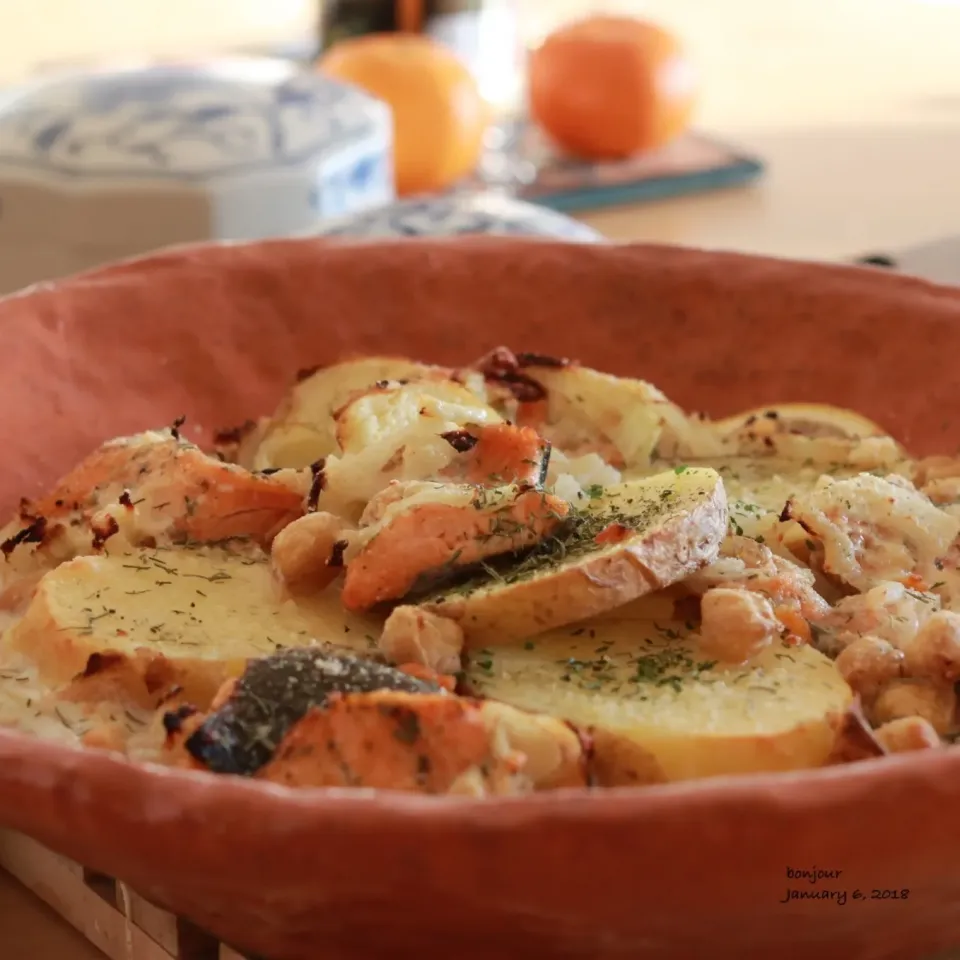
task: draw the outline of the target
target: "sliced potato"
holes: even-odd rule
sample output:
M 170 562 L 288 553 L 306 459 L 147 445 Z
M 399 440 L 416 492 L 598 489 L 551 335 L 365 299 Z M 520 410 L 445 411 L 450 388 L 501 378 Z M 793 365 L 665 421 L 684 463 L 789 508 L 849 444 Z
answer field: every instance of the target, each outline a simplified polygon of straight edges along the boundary
M 280 647 L 309 645 L 316 640 L 328 640 L 347 649 L 374 649 L 380 621 L 352 615 L 343 610 L 335 590 L 295 601 L 281 598 L 266 555 L 240 544 L 214 547 L 141 549 L 114 555 L 81 557 L 64 563 L 43 577 L 24 616 L 4 637 L 4 642 L 37 663 L 42 680 L 54 684 L 67 682 L 85 670 L 92 655 L 111 651 L 162 656 L 186 672 L 216 679 L 233 674 L 223 666 L 235 660 L 266 654 Z
M 890 468 L 906 460 L 906 453 L 879 425 L 852 411 L 824 405 L 795 403 L 776 405 L 745 412 L 715 423 L 714 428 L 732 454 L 748 456 L 770 456 L 825 465 L 851 465 L 863 470 L 885 467 Z
M 385 443 L 396 443 L 388 452 L 394 453 L 410 427 L 423 419 L 454 426 L 502 422 L 502 417 L 460 382 L 450 379 L 424 379 L 408 382 L 393 381 L 380 383 L 356 395 L 334 414 L 336 441 L 343 454 L 358 453 Z
M 521 708 L 569 720 L 594 738 L 595 775 L 601 785 L 639 784 L 760 771 L 777 771 L 818 767 L 836 755 L 836 745 L 854 695 L 831 661 L 810 647 L 775 644 L 741 665 L 725 665 L 712 661 L 699 650 L 696 635 L 682 623 L 608 619 L 565 628 L 514 646 L 483 649 L 470 654 L 466 676 L 471 691 Z
M 766 419 L 777 421 L 785 428 L 812 437 L 835 436 L 849 439 L 888 436 L 887 432 L 873 421 L 854 411 L 829 405 L 802 403 L 778 403 L 745 411 L 716 422 L 717 428 L 724 432 L 742 427 L 747 421 Z
M 259 442 L 251 464 L 258 470 L 281 467 L 306 467 L 336 450 L 334 414 L 354 393 L 370 387 L 379 381 L 411 379 L 442 369 L 406 359 L 394 357 L 367 357 L 346 361 L 305 372 L 283 400 L 266 425 L 259 431 Z
M 538 427 L 561 450 L 570 455 L 596 451 L 615 466 L 630 469 L 649 464 L 658 447 L 662 455 L 707 456 L 722 450 L 707 427 L 698 419 L 687 415 L 651 384 L 640 380 L 616 377 L 573 363 L 563 366 L 524 366 L 520 356 L 524 375 L 542 386 L 545 394 L 544 400 L 521 404 L 517 420 Z
M 489 565 L 462 585 L 425 597 L 423 606 L 460 623 L 468 646 L 476 647 L 509 642 L 609 610 L 682 579 L 716 557 L 727 526 L 726 496 L 718 473 L 709 469 L 679 469 L 668 473 L 607 487 L 601 496 L 571 514 L 564 532 L 553 535 L 523 559 Z

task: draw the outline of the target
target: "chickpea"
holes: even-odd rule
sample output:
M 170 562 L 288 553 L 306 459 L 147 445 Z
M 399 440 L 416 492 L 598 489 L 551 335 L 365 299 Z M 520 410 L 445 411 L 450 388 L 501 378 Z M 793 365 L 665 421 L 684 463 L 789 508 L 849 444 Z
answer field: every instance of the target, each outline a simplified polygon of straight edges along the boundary
M 523 774 L 530 779 L 536 789 L 553 789 L 566 786 L 583 786 L 585 782 L 582 745 L 578 736 L 571 727 L 557 718 L 527 713 L 495 701 L 485 701 L 482 708 L 485 723 L 494 741 L 501 741 L 495 752 L 500 754 L 518 751 L 526 757 Z
M 762 595 L 735 588 L 716 587 L 707 591 L 701 599 L 701 624 L 700 633 L 701 647 L 707 656 L 734 663 L 741 663 L 759 652 L 781 634 L 781 627 L 768 600 Z
M 284 584 L 293 591 L 301 592 L 321 590 L 334 580 L 340 571 L 339 566 L 329 564 L 336 543 L 345 537 L 347 531 L 341 519 L 329 513 L 314 512 L 294 520 L 280 531 L 272 542 L 271 559 L 274 570 Z
M 379 650 L 394 664 L 414 663 L 423 665 L 441 674 L 453 674 L 461 669 L 461 658 L 464 642 L 463 631 L 456 622 L 413 606 L 400 606 L 394 609 L 384 624 L 379 643 Z
M 927 721 L 939 735 L 946 734 L 953 728 L 956 709 L 956 695 L 952 684 L 937 683 L 926 680 L 891 680 L 881 689 L 870 710 L 870 718 L 874 726 L 909 717 L 919 717 Z
M 883 639 L 868 635 L 852 640 L 837 657 L 835 663 L 840 673 L 855 692 L 865 700 L 872 700 L 883 686 L 890 681 L 902 676 L 904 653 Z
M 82 736 L 81 741 L 85 746 L 112 752 L 125 753 L 125 745 L 126 735 L 123 727 L 119 724 L 114 723 L 94 727 Z
M 926 719 L 918 716 L 898 718 L 884 724 L 874 731 L 875 737 L 887 750 L 893 753 L 911 751 L 938 747 L 942 745 L 936 730 Z
M 946 477 L 932 480 L 923 487 L 922 491 L 934 503 L 938 505 L 947 505 L 960 501 L 960 477 Z
M 941 610 L 931 615 L 920 627 L 917 633 L 904 648 L 907 676 L 953 682 L 960 679 L 960 615 L 951 611 Z
M 933 481 L 960 477 L 960 458 L 943 456 L 931 456 L 918 461 L 914 467 L 914 483 L 920 487 Z

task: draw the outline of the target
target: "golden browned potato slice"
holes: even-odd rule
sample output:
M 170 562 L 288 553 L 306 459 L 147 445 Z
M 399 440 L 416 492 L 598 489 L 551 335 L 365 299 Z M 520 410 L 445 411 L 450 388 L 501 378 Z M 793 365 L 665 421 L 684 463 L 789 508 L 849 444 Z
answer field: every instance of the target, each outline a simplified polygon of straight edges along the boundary
M 683 622 L 606 619 L 564 628 L 514 646 L 473 651 L 467 667 L 467 682 L 472 691 L 529 711 L 541 712 L 571 721 L 594 737 L 595 774 L 601 785 L 662 782 L 726 774 L 799 769 L 820 766 L 832 759 L 854 695 L 831 661 L 810 647 L 775 644 L 741 665 L 725 665 L 709 659 L 699 650 L 696 636 Z
M 346 361 L 303 373 L 269 420 L 261 426 L 251 465 L 257 469 L 284 467 L 305 467 L 337 450 L 334 414 L 355 394 L 370 388 L 380 381 L 397 381 L 424 377 L 450 375 L 444 369 L 398 357 L 368 357 Z
M 825 405 L 795 403 L 773 405 L 745 412 L 715 423 L 714 429 L 732 455 L 769 456 L 824 465 L 850 465 L 866 470 L 884 467 L 891 468 L 907 459 L 905 452 L 879 425 L 852 411 Z
M 710 469 L 678 469 L 667 473 L 611 486 L 570 516 L 564 532 L 554 534 L 522 559 L 489 565 L 465 583 L 425 598 L 425 608 L 459 622 L 469 647 L 506 643 L 612 609 L 684 578 L 715 558 L 727 527 L 726 497 L 719 475 Z
M 91 656 L 111 651 L 130 654 L 142 649 L 150 656 L 162 656 L 199 682 L 218 683 L 234 673 L 232 665 L 239 659 L 262 655 L 284 646 L 306 645 L 324 639 L 349 649 L 374 649 L 380 622 L 343 612 L 335 590 L 295 600 L 282 599 L 265 554 L 241 543 L 213 547 L 141 549 L 114 555 L 88 556 L 66 562 L 44 576 L 22 620 L 6 633 L 4 643 L 37 663 L 42 680 L 51 684 L 65 683 L 86 670 Z
M 556 366 L 531 362 L 521 353 L 518 358 L 521 374 L 543 388 L 543 398 L 521 402 L 517 415 L 518 422 L 536 427 L 561 450 L 572 455 L 593 450 L 618 467 L 632 469 L 648 465 L 658 449 L 661 456 L 708 456 L 723 450 L 709 429 L 698 417 L 687 415 L 651 384 L 640 380 L 620 378 L 572 363 Z

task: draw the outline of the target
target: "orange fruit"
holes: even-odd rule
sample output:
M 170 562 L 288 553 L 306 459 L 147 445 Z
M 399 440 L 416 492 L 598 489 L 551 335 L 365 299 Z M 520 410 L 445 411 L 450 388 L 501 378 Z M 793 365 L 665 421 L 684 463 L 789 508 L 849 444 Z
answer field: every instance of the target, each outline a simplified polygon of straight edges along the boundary
M 533 118 L 565 152 L 587 159 L 619 159 L 663 145 L 683 132 L 689 124 L 696 100 L 696 75 L 677 38 L 656 24 L 634 18 L 598 15 L 558 28 L 531 55 L 529 65 L 530 112 Z
M 333 45 L 317 64 L 322 72 L 364 89 L 391 106 L 394 120 L 394 162 L 397 194 L 404 195 L 444 189 L 473 170 L 480 157 L 483 136 L 490 118 L 489 109 L 469 69 L 450 50 L 425 35 L 392 33 L 349 38 Z

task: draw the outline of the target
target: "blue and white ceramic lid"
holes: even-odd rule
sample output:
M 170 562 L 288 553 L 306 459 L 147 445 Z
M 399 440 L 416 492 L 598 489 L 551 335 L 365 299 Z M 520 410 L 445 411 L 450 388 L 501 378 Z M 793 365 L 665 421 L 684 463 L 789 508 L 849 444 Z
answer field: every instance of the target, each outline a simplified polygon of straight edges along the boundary
M 0 173 L 8 179 L 17 174 L 30 181 L 38 178 L 208 181 L 224 176 L 247 175 L 305 166 L 353 143 L 386 131 L 389 147 L 391 123 L 388 107 L 362 91 L 284 60 L 253 58 L 80 73 L 47 77 L 0 98 Z
M 312 233 L 316 235 L 343 238 L 397 238 L 419 236 L 448 236 L 466 234 L 521 235 L 544 237 L 591 243 L 603 242 L 603 236 L 585 224 L 557 212 L 494 192 L 473 192 L 452 194 L 434 198 L 414 198 L 323 223 Z

